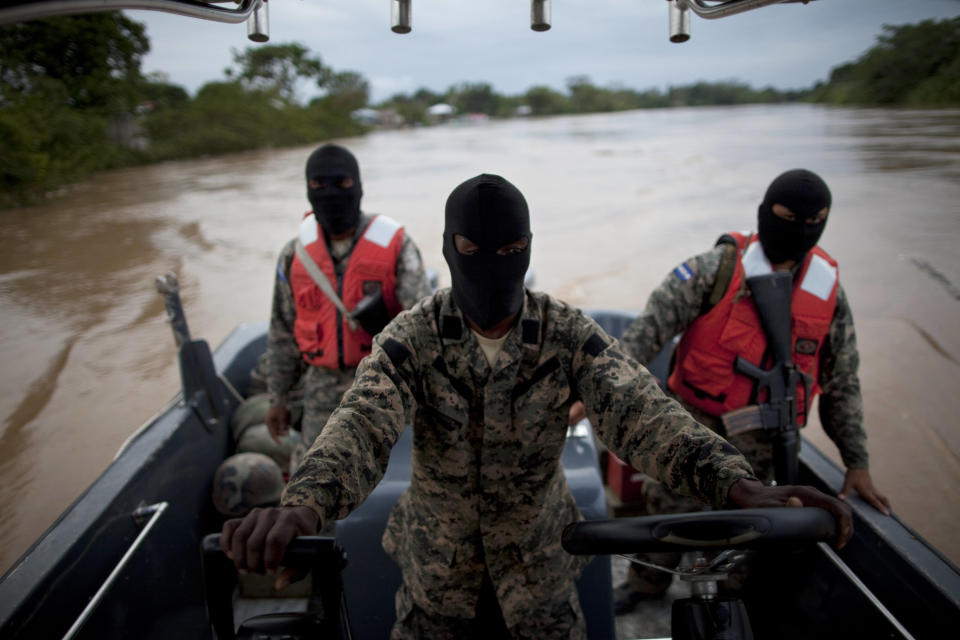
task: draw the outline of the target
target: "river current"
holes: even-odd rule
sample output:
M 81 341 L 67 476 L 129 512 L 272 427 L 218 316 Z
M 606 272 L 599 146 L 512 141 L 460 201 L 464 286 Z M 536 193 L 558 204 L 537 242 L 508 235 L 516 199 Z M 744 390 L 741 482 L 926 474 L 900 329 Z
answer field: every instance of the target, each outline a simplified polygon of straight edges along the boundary
M 360 161 L 365 211 L 388 214 L 403 223 L 444 286 L 449 280 L 440 250 L 444 200 L 455 185 L 480 172 L 503 174 L 524 192 L 531 209 L 535 287 L 582 307 L 641 309 L 649 292 L 681 261 L 710 247 L 722 232 L 755 228 L 756 208 L 768 183 L 783 170 L 805 166 L 826 178 L 835 202 L 821 245 L 837 259 L 856 323 L 873 479 L 891 499 L 895 513 L 960 565 L 960 429 L 956 417 L 960 403 L 960 121 L 959 110 L 912 111 L 781 105 L 668 109 L 486 122 L 378 132 L 340 142 L 352 149 Z M 109 463 L 124 441 L 172 398 L 179 386 L 174 344 L 153 279 L 170 270 L 178 275 L 190 332 L 215 346 L 240 322 L 267 320 L 276 255 L 308 207 L 302 169 L 312 146 L 161 164 L 99 174 L 41 205 L 0 213 L 0 541 L 0 571 L 5 571 Z M 816 423 L 804 432 L 836 461 L 838 452 Z

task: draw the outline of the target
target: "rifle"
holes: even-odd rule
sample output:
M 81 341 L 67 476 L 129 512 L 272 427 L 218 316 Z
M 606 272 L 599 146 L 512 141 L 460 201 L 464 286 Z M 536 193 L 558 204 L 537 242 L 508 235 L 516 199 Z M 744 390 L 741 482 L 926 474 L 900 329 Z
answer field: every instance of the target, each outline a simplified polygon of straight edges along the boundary
M 774 467 L 777 484 L 795 484 L 797 480 L 799 444 L 798 428 L 797 385 L 802 383 L 805 389 L 804 402 L 809 403 L 812 380 L 810 376 L 797 368 L 792 362 L 791 317 L 790 305 L 793 284 L 791 272 L 774 272 L 769 274 L 747 278 L 747 283 L 757 308 L 774 362 L 770 368 L 765 370 L 738 356 L 735 365 L 735 371 L 756 380 L 758 393 L 764 389 L 768 390 L 767 402 L 749 406 L 726 413 L 721 418 L 729 436 L 759 428 L 774 431 Z

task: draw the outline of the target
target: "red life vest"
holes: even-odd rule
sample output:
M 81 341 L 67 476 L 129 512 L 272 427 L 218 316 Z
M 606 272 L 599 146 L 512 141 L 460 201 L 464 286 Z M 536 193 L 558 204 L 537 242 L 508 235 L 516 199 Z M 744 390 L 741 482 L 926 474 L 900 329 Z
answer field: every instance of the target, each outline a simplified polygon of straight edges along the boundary
M 722 300 L 708 312 L 695 320 L 685 332 L 676 350 L 676 362 L 668 381 L 669 388 L 686 402 L 714 416 L 755 403 L 767 401 L 767 397 L 755 397 L 755 380 L 734 371 L 737 355 L 766 370 L 772 363 L 766 360 L 767 339 L 754 303 L 746 286 L 746 278 L 773 271 L 755 234 L 748 236 L 731 232 L 739 250 L 739 258 L 732 279 Z M 791 334 L 793 364 L 812 378 L 811 397 L 806 399 L 803 384 L 797 386 L 798 423 L 805 424 L 810 400 L 821 390 L 817 383 L 820 352 L 834 314 L 838 279 L 836 262 L 819 247 L 814 247 L 806 256 L 796 279 L 791 299 Z
M 309 254 L 326 277 L 348 310 L 352 310 L 366 293 L 375 292 L 379 287 L 390 318 L 402 310 L 396 296 L 396 264 L 403 241 L 403 226 L 388 217 L 377 215 L 368 225 L 352 250 L 345 272 L 339 282 L 321 230 L 313 214 L 308 211 L 300 227 L 299 238 Z M 334 304 L 314 282 L 299 258 L 295 254 L 290 268 L 290 282 L 296 306 L 294 334 L 304 360 L 312 365 L 340 369 L 356 366 L 371 350 L 373 338 L 359 326 L 353 330 Z

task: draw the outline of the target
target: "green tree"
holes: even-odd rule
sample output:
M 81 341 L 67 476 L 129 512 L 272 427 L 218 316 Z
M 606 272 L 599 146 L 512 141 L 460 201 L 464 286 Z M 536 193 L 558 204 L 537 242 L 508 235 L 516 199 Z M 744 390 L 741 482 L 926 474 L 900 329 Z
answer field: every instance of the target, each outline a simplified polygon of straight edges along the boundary
M 146 78 L 140 89 L 141 98 L 147 111 L 158 109 L 165 109 L 181 107 L 189 103 L 190 97 L 184 88 L 169 82 L 166 75 L 162 73 L 153 73 Z
M 580 75 L 568 78 L 567 85 L 570 95 L 570 104 L 573 111 L 577 113 L 604 112 L 614 110 L 609 92 L 593 85 L 588 76 Z
M 813 100 L 841 104 L 912 105 L 937 105 L 960 104 L 960 37 L 960 17 L 937 21 L 929 20 L 918 23 L 897 26 L 885 25 L 876 45 L 854 62 L 841 65 L 832 70 L 828 82 L 817 86 L 813 92 Z
M 439 103 L 443 100 L 443 96 L 425 88 L 419 88 L 412 96 L 413 100 L 427 106 Z
M 128 119 L 141 99 L 143 83 L 140 70 L 141 57 L 150 49 L 143 25 L 130 20 L 118 12 L 103 12 L 80 16 L 68 16 L 0 26 L 0 189 L 0 208 L 22 204 L 67 182 L 76 181 L 92 171 L 129 162 L 134 152 L 111 141 L 109 133 L 122 118 Z
M 326 86 L 327 94 L 320 102 L 334 112 L 341 114 L 349 114 L 356 110 L 364 107 L 368 104 L 369 94 L 369 82 L 360 74 L 354 71 L 330 72 Z
M 486 83 L 464 83 L 451 88 L 448 93 L 450 102 L 462 113 L 483 113 L 489 115 L 497 115 L 502 97 L 493 90 L 492 86 Z
M 533 114 L 538 115 L 547 115 L 563 113 L 569 111 L 569 103 L 567 97 L 561 93 L 546 86 L 535 86 L 527 90 L 524 96 L 524 101 L 531 109 Z
M 150 50 L 143 24 L 134 22 L 118 12 L 103 12 L 86 15 L 62 17 L 11 24 L 0 26 L 0 78 L 3 88 L 2 96 L 5 103 L 16 102 L 17 97 L 49 90 L 49 79 L 58 83 L 66 90 L 57 94 L 66 107 L 83 109 L 128 110 L 137 104 L 141 57 Z
M 914 25 L 884 26 L 884 34 L 878 38 L 878 43 L 860 62 L 861 69 L 858 74 L 866 101 L 878 104 L 889 104 L 904 103 L 916 86 L 925 80 L 937 75 L 939 71 L 954 62 L 960 49 L 960 18 L 938 22 L 930 20 Z
M 308 49 L 299 43 L 287 43 L 284 44 L 248 46 L 243 52 L 233 51 L 234 64 L 239 68 L 229 68 L 224 71 L 229 78 L 236 76 L 247 89 L 271 92 L 288 104 L 297 103 L 297 83 L 302 80 L 313 80 L 316 86 L 320 88 L 324 87 L 329 80 L 331 72 L 321 61 L 320 57 L 311 57 Z

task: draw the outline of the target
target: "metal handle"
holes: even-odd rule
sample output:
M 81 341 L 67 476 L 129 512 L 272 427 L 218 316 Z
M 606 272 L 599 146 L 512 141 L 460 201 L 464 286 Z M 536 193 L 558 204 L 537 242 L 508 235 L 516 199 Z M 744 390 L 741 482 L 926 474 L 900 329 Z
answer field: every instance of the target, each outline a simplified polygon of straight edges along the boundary
M 158 519 L 168 507 L 168 502 L 161 502 L 138 508 L 131 514 L 134 519 L 140 519 L 150 515 L 149 520 L 97 592 L 93 596 L 88 604 L 64 636 L 64 640 L 69 640 L 75 636 L 84 625 L 135 552 L 139 547 Z
M 686 3 L 681 0 L 669 0 L 669 15 L 670 41 L 676 43 L 685 42 L 690 39 L 690 12 Z
M 535 31 L 546 31 L 550 29 L 552 20 L 551 11 L 551 0 L 531 0 L 531 29 Z
M 403 34 L 409 33 L 412 29 L 411 22 L 411 0 L 391 0 L 391 29 L 394 33 Z
M 694 11 L 698 16 L 708 19 L 715 19 L 744 12 L 762 7 L 785 2 L 791 0 L 728 0 L 716 4 L 709 4 L 704 0 L 680 0 L 680 3 L 685 5 Z
M 257 5 L 254 12 L 247 18 L 248 35 L 248 39 L 254 42 L 263 43 L 269 41 L 269 19 L 268 6 L 266 0 L 257 0 Z
M 178 2 L 171 0 L 49 0 L 38 2 L 24 3 L 18 6 L 0 10 L 0 24 L 10 23 L 56 16 L 108 10 L 133 9 L 155 10 L 226 23 L 239 23 L 245 21 L 254 11 L 258 0 L 237 0 L 238 6 L 234 9 L 221 8 L 207 2 Z

